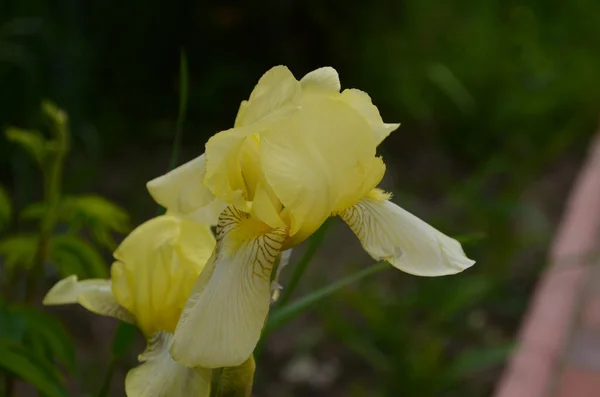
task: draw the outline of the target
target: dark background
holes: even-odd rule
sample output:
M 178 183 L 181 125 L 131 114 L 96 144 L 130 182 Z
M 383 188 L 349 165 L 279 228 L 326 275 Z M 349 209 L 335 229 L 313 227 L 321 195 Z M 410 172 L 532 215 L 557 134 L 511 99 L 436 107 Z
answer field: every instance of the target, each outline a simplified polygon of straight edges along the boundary
M 343 88 L 357 87 L 369 93 L 386 121 L 403 123 L 379 148 L 389 168 L 383 185 L 395 193 L 395 201 L 450 235 L 470 235 L 463 247 L 478 264 L 462 275 L 437 279 L 421 279 L 390 270 L 339 293 L 271 337 L 258 364 L 256 396 L 489 396 L 512 345 L 517 327 L 539 274 L 565 198 L 596 126 L 600 99 L 600 3 L 591 0 L 557 1 L 444 0 L 302 1 L 89 1 L 0 0 L 0 127 L 38 128 L 42 123 L 40 100 L 50 98 L 69 113 L 72 141 L 63 187 L 67 193 L 99 193 L 122 205 L 136 225 L 156 214 L 156 206 L 145 192 L 146 181 L 168 170 L 178 110 L 180 49 L 186 50 L 189 68 L 189 101 L 180 163 L 202 153 L 208 136 L 232 126 L 240 101 L 247 98 L 258 78 L 273 65 L 286 64 L 298 78 L 317 67 L 331 65 L 339 71 Z M 80 368 L 72 378 L 79 396 L 94 391 L 107 364 L 106 347 L 112 337 L 112 320 L 99 320 L 80 309 L 60 310 L 80 349 Z M 299 296 L 372 263 L 343 224 L 335 222 L 300 287 Z M 40 198 L 39 177 L 31 160 L 2 136 L 0 140 L 0 178 L 18 207 Z M 124 372 L 135 361 L 136 350 L 121 368 Z M 123 389 L 116 377 L 115 396 Z

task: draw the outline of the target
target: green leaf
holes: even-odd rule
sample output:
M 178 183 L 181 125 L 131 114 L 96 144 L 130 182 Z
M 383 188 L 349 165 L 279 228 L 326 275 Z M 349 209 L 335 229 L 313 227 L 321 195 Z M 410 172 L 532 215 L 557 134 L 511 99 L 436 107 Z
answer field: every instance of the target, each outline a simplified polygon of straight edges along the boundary
M 312 306 L 343 288 L 384 269 L 391 268 L 387 262 L 380 262 L 378 263 L 329 285 L 313 292 L 304 297 L 297 300 L 281 308 L 274 311 L 269 317 L 263 331 L 263 338 L 275 330 L 293 319 L 305 311 Z
M 442 286 L 440 278 L 440 285 L 433 285 L 431 291 L 423 299 L 427 305 L 424 309 L 425 312 L 430 313 L 428 320 L 429 324 L 441 324 L 445 322 L 450 321 L 460 312 L 472 307 L 483 301 L 486 296 L 491 292 L 494 286 L 492 280 L 485 276 L 464 274 L 461 277 L 446 281 Z M 440 294 L 438 296 L 446 297 L 441 301 L 436 296 L 434 289 Z M 430 295 L 432 299 L 427 299 Z
M 37 389 L 42 394 L 48 397 L 66 397 L 67 393 L 62 383 L 62 379 L 60 373 L 55 369 L 51 363 L 36 356 L 30 351 L 18 343 L 10 339 L 0 338 L 0 367 L 29 383 Z
M 430 65 L 427 69 L 427 74 L 432 83 L 449 97 L 458 108 L 465 114 L 472 114 L 476 108 L 474 99 L 473 98 L 465 86 L 447 66 L 439 63 Z
M 120 321 L 114 337 L 111 348 L 112 353 L 112 357 L 110 362 L 101 387 L 96 397 L 104 397 L 108 396 L 112 379 L 118 360 L 126 354 L 129 350 L 137 332 L 137 329 L 134 325 Z
M 88 278 L 88 273 L 83 263 L 78 255 L 68 250 L 55 250 L 51 254 L 50 260 L 51 260 L 59 274 L 62 279 L 71 275 L 76 275 L 82 278 Z
M 111 234 L 114 232 L 119 233 L 127 233 L 130 229 L 130 224 L 129 217 L 126 211 L 103 197 L 98 195 L 83 195 L 81 196 L 70 196 L 66 198 L 62 207 L 61 215 L 61 219 L 67 223 L 80 222 L 85 226 L 89 227 L 95 239 L 104 246 L 112 250 L 116 249 L 116 244 Z
M 25 318 L 13 312 L 9 306 L 2 304 L 0 307 L 0 339 L 4 338 L 13 340 L 20 341 L 25 333 L 27 325 Z
M 10 199 L 5 189 L 0 185 L 0 230 L 6 227 L 10 222 L 12 214 L 12 204 Z
M 510 342 L 498 346 L 469 348 L 463 351 L 453 362 L 448 369 L 449 375 L 454 377 L 459 378 L 488 369 L 492 367 L 500 365 L 505 362 L 508 357 L 512 352 L 514 348 L 514 342 Z
M 114 357 L 118 358 L 123 356 L 130 350 L 131 344 L 137 333 L 137 329 L 134 325 L 120 321 L 118 326 L 115 335 L 112 345 L 112 353 Z
M 5 132 L 7 139 L 16 143 L 26 150 L 27 153 L 41 166 L 43 166 L 46 155 L 46 143 L 42 134 L 36 131 L 30 131 L 12 127 Z
M 178 160 L 183 132 L 183 125 L 186 117 L 188 96 L 188 70 L 186 52 L 181 48 L 180 55 L 180 77 L 179 88 L 180 92 L 178 116 L 170 163 L 169 169 L 175 168 Z
M 99 252 L 91 245 L 85 241 L 75 236 L 69 235 L 60 235 L 51 237 L 50 244 L 50 258 L 61 274 L 65 274 L 65 267 L 70 270 L 77 269 L 85 274 L 73 273 L 83 278 L 108 278 L 108 272 L 106 264 Z
M 72 373 L 75 368 L 75 347 L 69 335 L 63 325 L 54 317 L 42 311 L 26 306 L 12 306 L 11 311 L 15 314 L 23 318 L 27 325 L 27 332 L 31 340 L 40 340 L 53 357 L 58 358 L 66 367 Z
M 22 266 L 26 269 L 30 268 L 33 262 L 37 248 L 38 242 L 37 236 L 29 234 L 25 234 L 23 235 L 16 235 L 8 237 L 0 241 L 0 256 L 4 256 L 5 260 L 6 271 L 9 272 L 13 271 L 18 266 Z
M 19 214 L 19 217 L 24 220 L 34 220 L 43 218 L 46 210 L 46 206 L 44 202 L 39 202 L 28 205 L 24 208 L 23 208 Z
M 462 245 L 471 244 L 475 242 L 478 242 L 486 238 L 487 238 L 487 234 L 483 232 L 474 232 L 472 233 L 455 236 L 452 237 L 456 239 L 456 240 L 460 242 Z
M 114 250 L 117 246 L 111 233 L 126 233 L 131 229 L 130 224 L 129 217 L 126 211 L 103 197 L 98 195 L 83 195 L 81 196 L 68 196 L 64 198 L 59 205 L 58 214 L 58 220 L 66 223 L 70 226 L 70 230 L 76 230 L 83 226 L 88 227 L 93 236 L 96 241 L 105 247 Z M 42 219 L 46 211 L 46 204 L 42 202 L 29 205 L 21 211 L 20 216 L 23 219 Z

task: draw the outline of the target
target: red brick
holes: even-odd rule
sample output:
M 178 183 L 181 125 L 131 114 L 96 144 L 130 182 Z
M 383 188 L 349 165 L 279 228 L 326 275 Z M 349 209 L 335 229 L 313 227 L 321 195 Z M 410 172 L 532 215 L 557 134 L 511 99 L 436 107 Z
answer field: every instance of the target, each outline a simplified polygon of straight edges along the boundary
M 568 339 L 568 335 L 575 311 L 580 291 L 587 272 L 589 268 L 583 267 L 574 267 L 562 269 L 552 269 L 547 272 L 537 289 L 529 311 L 524 322 L 519 339 L 520 347 L 510 362 L 500 382 L 495 397 L 546 397 L 555 375 L 556 370 L 564 345 Z
M 550 253 L 550 268 L 542 277 L 529 308 L 520 332 L 519 347 L 506 369 L 496 391 L 495 397 L 574 397 L 600 397 L 600 371 L 567 365 L 567 370 L 561 375 L 558 371 L 568 359 L 595 366 L 596 352 L 585 351 L 587 342 L 575 339 L 575 343 L 567 348 L 584 287 L 584 282 L 592 276 L 590 268 L 599 261 L 591 259 L 590 255 L 598 245 L 598 233 L 600 229 L 600 208 L 597 204 L 600 193 L 600 130 L 591 145 L 588 156 L 566 205 L 565 212 Z M 593 294 L 590 304 L 583 307 L 581 322 L 583 327 L 580 331 L 596 329 L 600 322 L 600 308 Z M 559 394 L 551 395 L 556 385 Z
M 600 283 L 595 285 L 597 285 L 598 291 L 594 291 L 589 298 L 583 310 L 582 315 L 582 326 L 591 331 L 592 330 L 596 331 L 600 333 Z
M 557 390 L 556 397 L 600 397 L 600 371 L 594 371 L 582 369 L 575 367 L 568 367 L 562 374 Z

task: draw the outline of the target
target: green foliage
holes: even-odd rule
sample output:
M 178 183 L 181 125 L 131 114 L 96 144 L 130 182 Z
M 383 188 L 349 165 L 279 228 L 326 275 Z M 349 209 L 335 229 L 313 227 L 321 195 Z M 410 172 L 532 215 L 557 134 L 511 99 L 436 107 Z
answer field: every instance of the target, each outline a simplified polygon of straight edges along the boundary
M 58 361 L 69 372 L 75 371 L 75 348 L 70 337 L 59 321 L 50 315 L 33 307 L 32 302 L 47 290 L 45 264 L 50 262 L 63 278 L 75 274 L 82 278 L 108 278 L 108 268 L 100 248 L 112 250 L 116 247 L 113 234 L 129 231 L 129 219 L 127 213 L 116 205 L 99 195 L 82 195 L 62 196 L 62 180 L 63 164 L 69 148 L 69 134 L 66 114 L 50 102 L 43 102 L 42 112 L 50 123 L 50 138 L 46 139 L 42 133 L 36 131 L 11 128 L 6 131 L 7 138 L 22 147 L 38 166 L 43 177 L 44 195 L 42 201 L 26 206 L 19 214 L 16 226 L 19 231 L 30 228 L 32 221 L 37 226 L 31 232 L 9 233 L 0 238 L 0 264 L 5 269 L 2 286 L 6 302 L 0 302 L 0 365 L 5 371 L 4 387 L 10 392 L 13 380 L 11 376 L 25 380 L 37 388 L 42 395 L 50 397 L 66 396 L 61 376 L 55 365 Z M 11 225 L 12 206 L 5 191 L 0 188 L 0 229 Z
M 16 267 L 21 266 L 26 270 L 31 269 L 38 244 L 38 237 L 31 234 L 26 234 L 22 235 L 13 235 L 0 240 L 0 256 L 3 257 L 7 272 L 12 272 Z
M 84 240 L 75 236 L 69 235 L 56 235 L 51 238 L 49 259 L 52 261 L 63 278 L 69 275 L 75 274 L 82 278 L 108 278 L 108 273 L 106 263 L 95 247 Z
M 47 156 L 47 143 L 41 133 L 34 131 L 25 130 L 13 127 L 6 130 L 6 135 L 7 139 L 21 146 L 38 165 L 42 168 L 45 164 Z
M 375 273 L 390 267 L 389 263 L 383 262 L 371 266 L 368 268 L 350 275 L 336 282 L 315 291 L 291 303 L 276 310 L 270 315 L 266 324 L 263 330 L 263 337 L 267 337 L 269 333 L 282 326 L 304 312 L 324 299 L 337 292 L 341 289 Z
M 460 379 L 464 377 L 482 372 L 492 367 L 502 365 L 513 351 L 515 347 L 513 343 L 509 343 L 496 346 L 481 348 L 482 347 L 469 348 L 460 353 L 448 369 L 450 375 Z
M 56 220 L 67 224 L 70 233 L 76 233 L 85 228 L 90 231 L 91 235 L 97 243 L 106 248 L 113 250 L 117 247 L 113 237 L 113 233 L 123 234 L 130 230 L 130 224 L 128 214 L 118 206 L 103 197 L 96 195 L 82 195 L 80 196 L 66 196 L 61 199 L 56 210 Z M 38 220 L 42 219 L 47 210 L 46 204 L 42 202 L 29 205 L 20 213 L 20 217 L 25 220 Z
M 37 309 L 21 304 L 17 304 L 9 306 L 0 307 L 0 317 L 4 326 L 8 329 L 0 328 L 0 336 L 18 341 L 25 341 L 25 344 L 36 343 L 42 348 L 37 351 L 41 357 L 49 359 L 57 358 L 71 373 L 75 368 L 75 347 L 63 325 L 57 319 L 46 313 Z
M 0 338 L 0 367 L 31 384 L 43 395 L 49 397 L 66 397 L 67 395 L 63 385 L 63 379 L 59 373 L 50 362 L 34 355 L 32 351 L 26 348 L 19 343 L 10 339 Z
M 12 204 L 10 199 L 5 189 L 0 185 L 0 231 L 9 225 L 12 215 Z

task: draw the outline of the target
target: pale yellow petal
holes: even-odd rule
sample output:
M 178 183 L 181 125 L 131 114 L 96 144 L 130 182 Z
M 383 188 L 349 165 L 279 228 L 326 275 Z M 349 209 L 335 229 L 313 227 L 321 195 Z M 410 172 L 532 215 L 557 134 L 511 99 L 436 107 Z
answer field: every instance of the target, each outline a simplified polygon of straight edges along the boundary
M 254 376 L 256 367 L 254 356 L 250 356 L 244 363 L 236 367 L 223 368 L 219 381 L 216 396 L 221 397 L 251 397 L 254 380 Z
M 222 200 L 240 207 L 245 207 L 250 195 L 246 188 L 246 182 L 242 173 L 241 156 L 243 150 L 246 142 L 246 138 L 250 137 L 255 131 L 251 128 L 235 128 L 219 132 L 211 137 L 206 144 L 206 173 L 203 181 L 205 186 L 217 197 Z
M 369 95 L 361 90 L 355 89 L 345 89 L 341 95 L 341 99 L 350 105 L 364 117 L 372 128 L 378 146 L 391 132 L 397 129 L 401 125 L 398 123 L 396 124 L 384 123 L 377 107 L 373 104 Z
M 339 93 L 341 85 L 338 73 L 333 67 L 323 67 L 307 73 L 300 81 L 301 86 L 303 91 L 311 91 L 313 90 L 325 93 Z
M 141 225 L 126 237 L 114 254 L 116 260 L 111 269 L 112 289 L 118 302 L 135 315 L 138 326 L 147 337 L 160 330 L 173 332 L 195 280 L 204 267 L 215 245 L 215 241 L 209 226 L 178 217 L 166 215 L 154 218 Z
M 264 184 L 259 183 L 256 190 L 250 214 L 255 218 L 260 220 L 273 228 L 286 226 L 279 214 L 281 210 L 281 204 L 279 201 Z
M 230 367 L 242 364 L 252 353 L 257 343 L 268 312 L 270 301 L 270 277 L 274 262 L 286 237 L 284 228 L 274 229 L 229 206 L 221 216 L 217 230 L 217 246 L 214 259 L 200 276 L 191 294 L 176 330 L 171 353 L 175 360 L 187 366 L 200 366 L 208 368 Z
M 341 218 L 347 223 L 360 240 L 365 250 L 376 260 L 385 260 L 397 268 L 408 273 L 421 276 L 440 276 L 458 273 L 472 266 L 475 262 L 467 258 L 459 242 L 443 234 L 428 224 L 388 200 L 380 200 L 374 196 L 362 199 L 355 205 L 347 209 L 340 214 Z
M 43 305 L 61 305 L 78 303 L 88 310 L 98 314 L 115 318 L 126 322 L 133 323 L 134 319 L 131 313 L 121 306 L 117 301 L 112 293 L 110 280 L 94 279 L 79 281 L 76 275 L 72 275 L 60 281 L 51 288 L 44 298 Z
M 295 106 L 301 94 L 300 84 L 295 78 L 288 68 L 280 65 L 272 68 L 263 75 L 252 92 L 247 103 L 241 106 L 237 117 L 235 126 L 246 126 L 257 122 L 281 112 L 286 112 Z
M 147 189 L 156 202 L 166 208 L 170 213 L 188 217 L 199 222 L 209 224 L 216 224 L 219 215 L 226 206 L 226 204 L 215 197 L 203 184 L 203 179 L 206 172 L 206 158 L 204 154 L 147 183 Z
M 125 383 L 127 397 L 210 397 L 211 370 L 200 368 L 188 368 L 174 361 L 169 354 L 169 350 L 172 338 L 171 334 L 161 332 L 154 335 L 148 342 L 146 351 L 138 357 L 143 364 L 129 371 Z
M 349 186 L 357 187 L 362 184 L 364 175 L 361 171 L 367 169 L 375 157 L 376 146 L 370 127 L 360 115 L 345 103 L 328 97 L 315 96 L 303 103 L 302 110 L 282 123 L 261 134 L 261 161 L 266 179 L 276 195 L 285 207 L 282 216 L 289 216 L 291 223 L 290 235 L 298 242 L 317 230 L 324 221 L 337 207 L 340 201 L 357 201 L 360 197 L 343 197 L 348 194 L 358 194 L 350 191 Z

